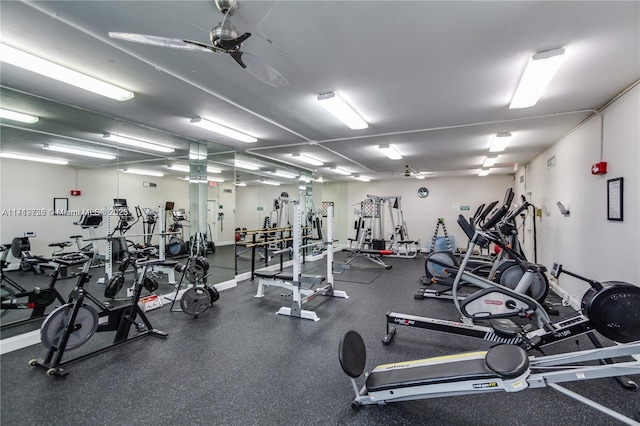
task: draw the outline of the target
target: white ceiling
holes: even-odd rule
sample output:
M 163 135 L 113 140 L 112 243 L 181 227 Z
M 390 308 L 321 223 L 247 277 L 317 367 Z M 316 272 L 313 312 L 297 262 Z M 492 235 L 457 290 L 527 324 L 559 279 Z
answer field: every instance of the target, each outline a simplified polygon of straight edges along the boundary
M 100 135 L 109 132 L 159 141 L 178 149 L 174 157 L 185 156 L 188 140 L 210 140 L 213 152 L 236 150 L 271 160 L 305 167 L 291 158 L 291 152 L 307 153 L 325 162 L 374 179 L 401 178 L 406 166 L 437 176 L 477 174 L 487 153 L 491 134 L 511 131 L 514 141 L 500 157 L 492 173 L 512 173 L 516 163 L 525 164 L 593 113 L 585 110 L 598 109 L 640 79 L 640 2 L 585 1 L 441 2 L 419 1 L 242 1 L 231 20 L 239 31 L 252 33 L 241 49 L 265 60 L 285 77 L 289 85 L 275 88 L 252 77 L 227 55 L 163 48 L 108 38 L 108 31 L 130 32 L 207 42 L 209 30 L 224 18 L 212 1 L 55 1 L 32 2 L 2 1 L 0 5 L 2 42 L 134 91 L 135 98 L 120 103 L 2 64 L 2 107 L 40 115 L 38 124 L 14 126 L 7 121 L 2 122 L 2 150 L 38 150 L 49 139 L 65 136 L 77 144 L 106 144 Z M 536 107 L 511 111 L 507 108 L 528 58 L 537 51 L 565 47 L 566 59 Z M 337 91 L 368 120 L 369 129 L 353 131 L 344 126 L 316 103 L 317 94 Z M 190 118 L 207 116 L 257 137 L 258 143 L 246 144 L 189 125 Z M 121 151 L 119 163 L 153 160 L 148 164 L 167 164 L 166 158 Z M 405 158 L 391 161 L 376 149 L 384 143 L 394 144 Z M 95 166 L 108 163 L 74 158 L 70 165 Z M 316 173 L 339 178 L 321 166 Z

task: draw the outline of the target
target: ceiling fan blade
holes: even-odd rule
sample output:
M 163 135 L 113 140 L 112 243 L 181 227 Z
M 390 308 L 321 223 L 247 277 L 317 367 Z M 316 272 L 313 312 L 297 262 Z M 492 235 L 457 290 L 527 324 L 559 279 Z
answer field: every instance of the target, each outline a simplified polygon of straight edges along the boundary
M 274 87 L 281 87 L 286 86 L 289 84 L 282 74 L 261 58 L 246 52 L 238 51 L 230 53 L 234 60 L 250 74 L 257 79 Z
M 137 43 L 166 47 L 177 49 L 201 51 L 209 52 L 213 50 L 218 50 L 215 47 L 206 45 L 201 43 L 187 41 L 187 40 L 169 38 L 132 33 L 114 32 L 109 32 L 109 37 Z
M 215 53 L 226 53 L 226 50 L 207 44 L 195 41 L 189 40 L 182 40 L 184 43 L 189 44 L 194 46 L 194 50 L 200 50 L 211 51 Z M 198 47 L 202 49 L 195 49 L 195 47 Z

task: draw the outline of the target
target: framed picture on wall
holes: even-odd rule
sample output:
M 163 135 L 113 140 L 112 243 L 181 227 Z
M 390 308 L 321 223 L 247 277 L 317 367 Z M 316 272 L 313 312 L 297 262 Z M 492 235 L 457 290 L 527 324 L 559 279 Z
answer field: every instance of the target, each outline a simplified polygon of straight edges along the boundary
M 623 221 L 623 177 L 612 179 L 607 180 L 607 219 L 613 221 Z
M 68 198 L 54 198 L 54 215 L 64 215 L 65 213 L 68 209 Z

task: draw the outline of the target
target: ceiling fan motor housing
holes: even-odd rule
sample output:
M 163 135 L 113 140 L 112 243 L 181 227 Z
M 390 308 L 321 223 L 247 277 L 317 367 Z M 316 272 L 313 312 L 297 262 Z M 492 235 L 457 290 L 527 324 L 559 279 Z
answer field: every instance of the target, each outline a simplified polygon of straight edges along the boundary
M 214 2 L 219 11 L 225 14 L 229 13 L 229 15 L 232 15 L 237 10 L 238 6 L 238 1 L 236 0 L 214 0 Z
M 227 19 L 225 22 L 218 25 L 213 28 L 210 33 L 210 40 L 213 45 L 217 47 L 225 48 L 225 49 L 229 46 L 221 46 L 220 41 L 228 40 L 232 40 L 237 38 L 241 35 Z M 240 48 L 241 45 L 239 45 L 234 48 L 236 49 Z

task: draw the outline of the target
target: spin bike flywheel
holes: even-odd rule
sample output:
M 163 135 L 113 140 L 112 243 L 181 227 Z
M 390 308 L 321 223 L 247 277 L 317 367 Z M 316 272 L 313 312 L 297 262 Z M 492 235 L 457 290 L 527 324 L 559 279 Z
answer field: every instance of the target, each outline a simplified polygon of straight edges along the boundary
M 599 290 L 591 288 L 584 294 L 581 303 L 581 312 L 587 316 L 596 330 L 605 337 L 620 343 L 626 343 L 640 340 L 640 287 L 628 283 L 616 281 L 602 282 L 603 287 Z
M 45 319 L 41 327 L 41 340 L 44 346 L 48 349 L 58 349 L 74 309 L 74 303 L 68 303 L 53 310 Z M 98 326 L 98 313 L 93 307 L 83 304 L 77 308 L 78 310 L 69 338 L 65 347 L 66 350 L 72 350 L 84 344 L 95 332 Z

